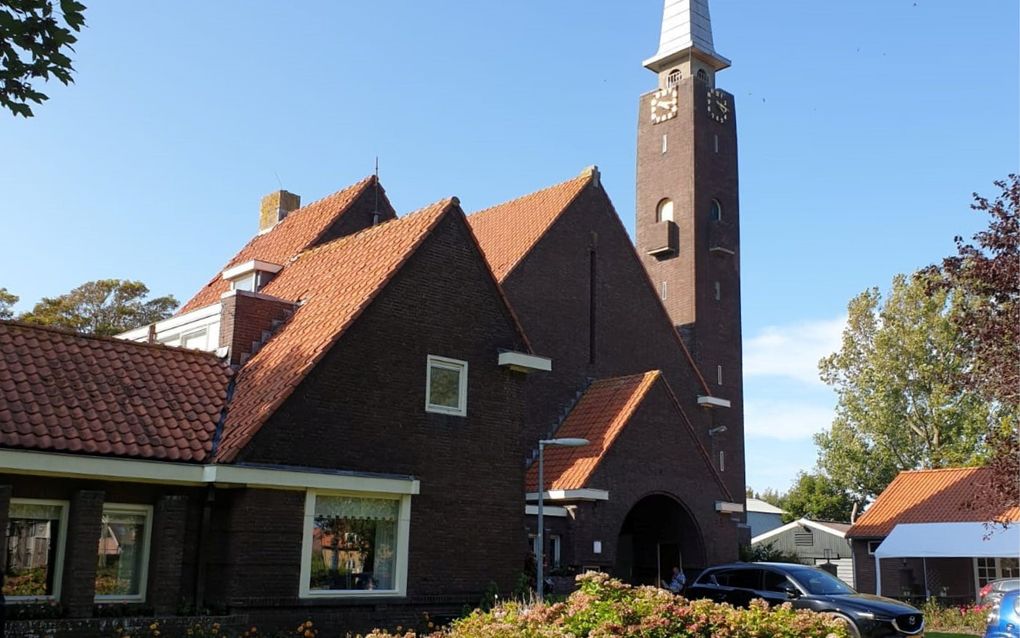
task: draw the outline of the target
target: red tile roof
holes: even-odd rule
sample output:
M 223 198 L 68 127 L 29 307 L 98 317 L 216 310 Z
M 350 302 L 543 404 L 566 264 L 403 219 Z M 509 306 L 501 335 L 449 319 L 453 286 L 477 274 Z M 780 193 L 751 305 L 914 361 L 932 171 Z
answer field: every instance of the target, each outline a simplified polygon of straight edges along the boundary
M 562 183 L 472 214 L 468 220 L 497 279 L 502 282 L 531 250 L 558 217 L 593 179 L 593 172 L 589 170 L 577 177 Z
M 221 278 L 222 271 L 237 265 L 256 259 L 284 266 L 289 260 L 302 251 L 315 245 L 325 231 L 329 229 L 336 220 L 341 217 L 364 191 L 375 184 L 375 176 L 370 176 L 353 185 L 292 212 L 268 232 L 256 235 L 191 299 L 178 310 L 179 315 L 218 302 L 221 295 L 229 290 L 229 283 Z
M 106 338 L 90 337 L 52 329 L 0 321 L 0 443 L 1 447 L 179 461 L 202 462 L 208 457 L 225 402 L 231 370 L 213 354 Z
M 855 523 L 847 534 L 848 537 L 883 537 L 888 535 L 896 524 L 905 523 L 953 522 L 974 522 L 992 520 L 1020 521 L 1020 504 L 1008 508 L 991 509 L 984 495 L 990 482 L 990 469 L 972 467 L 931 470 L 905 471 L 899 474 Z
M 572 490 L 584 488 L 651 389 L 657 382 L 662 384 L 687 428 L 692 440 L 726 498 L 732 498 L 712 464 L 707 453 L 698 441 L 694 430 L 661 372 L 656 370 L 641 374 L 598 380 L 591 384 L 557 430 L 555 438 L 584 438 L 591 442 L 583 447 L 546 447 L 544 454 L 544 478 L 547 490 Z M 527 490 L 532 493 L 538 491 L 537 463 L 533 463 L 528 469 L 526 477 Z
M 305 252 L 280 272 L 261 292 L 268 295 L 302 302 L 294 314 L 279 330 L 240 370 L 221 443 L 216 453 L 217 461 L 232 461 L 270 415 L 276 410 L 389 281 L 446 214 L 461 214 L 457 200 L 451 197 L 412 214 L 327 243 Z

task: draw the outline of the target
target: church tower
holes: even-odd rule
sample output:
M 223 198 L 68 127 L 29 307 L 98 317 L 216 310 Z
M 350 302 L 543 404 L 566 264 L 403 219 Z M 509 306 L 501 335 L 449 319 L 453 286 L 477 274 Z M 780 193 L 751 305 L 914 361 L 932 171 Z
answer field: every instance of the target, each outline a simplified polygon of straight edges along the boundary
M 666 0 L 658 51 L 643 65 L 657 75 L 657 88 L 640 97 L 638 128 L 636 234 L 638 251 L 656 289 L 710 387 L 715 400 L 703 397 L 703 405 L 714 404 L 712 445 L 716 462 L 731 488 L 743 492 L 743 429 L 739 243 L 739 216 L 736 125 L 733 95 L 717 87 L 716 75 L 731 63 L 714 50 L 707 0 Z M 733 472 L 725 472 L 729 463 Z

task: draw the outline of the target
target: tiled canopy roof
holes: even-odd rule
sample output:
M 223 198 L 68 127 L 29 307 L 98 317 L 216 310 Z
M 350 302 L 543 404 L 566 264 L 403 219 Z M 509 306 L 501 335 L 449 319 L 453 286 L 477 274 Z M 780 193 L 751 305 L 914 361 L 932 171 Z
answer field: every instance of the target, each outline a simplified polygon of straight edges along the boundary
M 221 278 L 222 271 L 237 265 L 256 259 L 284 266 L 287 261 L 302 251 L 315 245 L 322 235 L 337 219 L 341 217 L 364 191 L 375 184 L 375 176 L 370 176 L 351 186 L 292 212 L 268 232 L 256 235 L 191 299 L 176 314 L 182 314 L 218 302 L 221 295 L 229 290 L 229 283 Z
M 214 355 L 197 351 L 80 335 L 47 328 L 0 322 L 0 443 L 2 447 L 180 461 L 202 462 L 208 457 L 227 394 L 231 370 Z
M 301 302 L 294 314 L 271 340 L 247 361 L 238 374 L 236 390 L 230 408 L 222 440 L 216 455 L 218 460 L 228 462 L 235 458 L 268 417 L 276 410 L 396 273 L 446 214 L 462 214 L 455 199 L 446 199 L 405 217 L 380 224 L 353 235 L 340 238 L 305 252 L 281 271 L 261 292 L 268 295 Z
M 991 469 L 970 467 L 901 472 L 879 496 L 849 530 L 847 537 L 883 537 L 888 535 L 897 524 L 905 523 L 958 522 L 972 522 L 994 520 L 1020 521 L 1020 505 L 1015 504 L 1011 507 L 994 509 L 989 506 L 986 494 L 990 481 Z
M 712 465 L 707 453 L 698 441 L 696 434 L 660 371 L 656 370 L 628 376 L 597 380 L 590 385 L 556 431 L 555 438 L 585 438 L 591 443 L 581 447 L 569 447 L 549 446 L 544 449 L 544 480 L 547 490 L 573 490 L 589 487 L 588 482 L 649 392 L 658 383 L 662 383 L 678 413 L 679 420 L 687 429 L 691 437 L 692 447 L 698 450 L 706 466 L 725 496 L 730 499 L 729 492 Z M 527 470 L 526 483 L 528 492 L 536 492 L 538 488 L 537 463 L 533 463 Z
M 496 278 L 502 282 L 529 252 L 559 216 L 593 178 L 593 171 L 587 171 L 576 178 L 472 214 L 467 218 Z

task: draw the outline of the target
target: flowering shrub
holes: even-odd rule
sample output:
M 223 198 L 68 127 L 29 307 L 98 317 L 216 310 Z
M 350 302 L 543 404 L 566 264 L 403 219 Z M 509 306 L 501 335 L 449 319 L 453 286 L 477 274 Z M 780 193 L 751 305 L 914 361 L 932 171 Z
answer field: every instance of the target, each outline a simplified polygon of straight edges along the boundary
M 846 631 L 839 622 L 809 611 L 795 610 L 788 604 L 771 608 L 763 601 L 754 601 L 749 609 L 739 609 L 705 600 L 690 601 L 661 589 L 649 587 L 631 587 L 600 573 L 590 573 L 577 577 L 579 588 L 563 602 L 548 605 L 506 602 L 487 612 L 478 610 L 447 628 L 427 635 L 432 638 L 747 638 L 767 636 L 773 638 L 846 638 Z M 414 632 L 392 633 L 377 630 L 366 638 L 418 638 Z
M 984 633 L 989 610 L 987 606 L 970 605 L 966 606 L 942 606 L 932 598 L 922 608 L 926 624 L 926 629 L 929 631 L 970 633 L 980 635 Z

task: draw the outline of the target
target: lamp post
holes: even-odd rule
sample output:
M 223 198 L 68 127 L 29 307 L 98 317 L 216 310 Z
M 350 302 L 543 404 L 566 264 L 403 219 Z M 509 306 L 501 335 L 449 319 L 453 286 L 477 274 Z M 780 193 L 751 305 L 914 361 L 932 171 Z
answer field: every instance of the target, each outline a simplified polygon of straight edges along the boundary
M 537 597 L 540 602 L 544 599 L 544 520 L 543 516 L 544 494 L 544 446 L 578 447 L 588 445 L 589 440 L 581 438 L 559 438 L 539 440 L 538 469 L 538 495 L 537 518 L 537 551 L 536 555 L 537 579 L 536 585 Z

